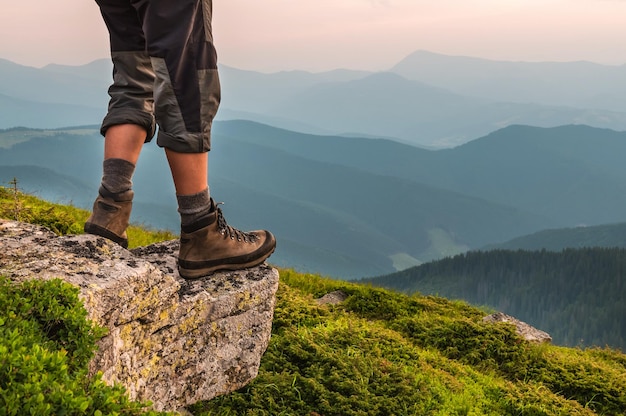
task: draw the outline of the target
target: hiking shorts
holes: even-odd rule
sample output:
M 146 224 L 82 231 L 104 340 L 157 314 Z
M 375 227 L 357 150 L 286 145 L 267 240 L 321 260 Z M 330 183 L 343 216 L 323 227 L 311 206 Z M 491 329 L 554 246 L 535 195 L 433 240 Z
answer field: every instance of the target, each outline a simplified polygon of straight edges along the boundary
M 144 127 L 147 132 L 146 142 L 152 140 L 158 124 L 157 145 L 177 152 L 186 153 L 202 153 L 210 150 L 211 125 L 220 104 L 220 85 L 217 67 L 217 56 L 213 41 L 211 24 L 213 0 L 96 0 L 110 35 L 111 56 L 113 64 L 113 83 L 109 89 L 110 99 L 107 114 L 102 122 L 101 132 L 104 136 L 109 127 L 122 124 L 134 124 Z

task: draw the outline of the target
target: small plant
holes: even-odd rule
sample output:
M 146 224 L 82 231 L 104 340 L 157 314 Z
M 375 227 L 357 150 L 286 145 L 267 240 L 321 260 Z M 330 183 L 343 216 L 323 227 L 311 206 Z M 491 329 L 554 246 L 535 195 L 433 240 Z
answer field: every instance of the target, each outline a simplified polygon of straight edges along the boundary
M 86 319 L 86 312 L 78 298 L 78 289 L 60 280 L 43 281 L 35 280 L 17 284 L 0 277 L 0 415 L 12 416 L 33 415 L 41 416 L 64 415 L 70 416 L 95 415 L 156 415 L 160 413 L 147 411 L 143 403 L 130 402 L 122 386 L 109 387 L 98 376 L 92 378 L 87 376 L 87 364 L 95 350 L 95 342 L 106 332 Z
M 34 196 L 22 193 L 16 186 L 18 180 L 14 179 L 15 185 L 10 188 L 0 186 L 0 218 L 3 218 L 26 222 L 43 226 L 59 235 L 78 234 L 83 233 L 83 226 L 89 215 L 88 211 L 71 206 L 44 201 Z M 138 247 L 176 238 L 175 234 L 169 231 L 155 230 L 132 224 L 127 231 L 129 236 L 130 248 Z
M 20 193 L 18 189 L 18 181 L 15 176 L 9 183 L 11 185 L 11 189 L 13 198 L 13 205 L 12 209 L 13 219 L 17 221 L 21 221 L 20 220 L 22 209 L 22 204 L 20 198 Z

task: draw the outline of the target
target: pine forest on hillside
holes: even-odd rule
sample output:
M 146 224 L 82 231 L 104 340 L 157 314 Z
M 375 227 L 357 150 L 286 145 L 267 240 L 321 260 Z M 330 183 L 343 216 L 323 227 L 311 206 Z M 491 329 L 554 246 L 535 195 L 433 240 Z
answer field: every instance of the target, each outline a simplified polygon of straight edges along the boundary
M 514 316 L 551 334 L 555 343 L 561 345 L 609 346 L 626 350 L 626 248 L 584 248 L 580 249 L 566 249 L 561 252 L 510 250 L 474 251 L 419 266 L 389 275 L 371 279 L 371 283 L 409 293 L 435 294 L 455 299 L 462 299 L 477 305 L 483 305 Z

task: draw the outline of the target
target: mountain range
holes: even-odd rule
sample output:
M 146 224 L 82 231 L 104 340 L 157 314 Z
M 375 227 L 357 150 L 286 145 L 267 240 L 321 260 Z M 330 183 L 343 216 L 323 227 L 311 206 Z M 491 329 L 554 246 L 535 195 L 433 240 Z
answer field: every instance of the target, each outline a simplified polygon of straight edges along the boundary
M 218 120 L 245 119 L 306 133 L 391 138 L 398 141 L 426 147 L 453 147 L 512 124 L 521 124 L 548 127 L 570 124 L 587 124 L 595 127 L 626 130 L 626 107 L 622 98 L 626 89 L 626 67 L 601 65 L 584 62 L 554 63 L 501 62 L 475 58 L 448 56 L 418 50 L 384 72 L 341 70 L 318 73 L 300 71 L 280 72 L 268 74 L 220 66 L 223 98 Z M 107 60 L 99 60 L 83 66 L 48 65 L 42 68 L 26 67 L 0 59 L 0 129 L 21 126 L 51 128 L 100 123 L 106 108 L 106 92 L 111 79 L 111 63 Z
M 464 56 L 450 56 L 419 50 L 407 56 L 389 70 L 411 80 L 415 80 L 439 87 L 449 89 L 463 95 L 487 98 L 498 102 L 537 103 L 552 106 L 564 106 L 576 108 L 590 108 L 624 112 L 626 107 L 623 97 L 626 92 L 626 65 L 615 66 L 603 65 L 585 61 L 569 62 L 524 62 L 496 61 Z
M 626 248 L 626 223 L 616 223 L 593 226 L 568 227 L 559 229 L 549 229 L 518 237 L 503 243 L 488 245 L 480 249 L 485 251 L 496 250 L 523 250 L 536 251 L 545 250 L 558 252 L 570 248 L 576 248 L 580 249 L 593 247 L 616 248 Z
M 245 229 L 265 227 L 276 233 L 280 245 L 271 260 L 276 264 L 347 279 L 385 274 L 429 261 L 498 243 L 546 229 L 626 222 L 626 188 L 626 167 L 621 156 L 626 153 L 626 133 L 583 126 L 548 128 L 511 126 L 452 149 L 426 150 L 392 140 L 304 134 L 242 120 L 215 122 L 209 173 L 212 195 L 224 204 L 225 215 L 233 225 Z M 90 208 L 101 176 L 102 139 L 95 127 L 57 130 L 12 129 L 0 132 L 0 183 L 6 184 L 16 176 L 22 189 L 48 199 Z M 145 145 L 134 180 L 136 195 L 132 220 L 157 228 L 179 230 L 174 191 L 163 152 L 153 144 Z

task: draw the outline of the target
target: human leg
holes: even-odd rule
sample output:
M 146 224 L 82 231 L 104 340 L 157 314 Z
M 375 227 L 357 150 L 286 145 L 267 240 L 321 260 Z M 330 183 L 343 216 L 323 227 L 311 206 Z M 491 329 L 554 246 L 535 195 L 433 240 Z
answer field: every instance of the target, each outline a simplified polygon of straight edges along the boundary
M 103 175 L 97 198 L 94 202 L 92 212 L 85 224 L 84 229 L 87 233 L 98 235 L 108 238 L 126 248 L 128 244 L 126 230 L 128 226 L 132 207 L 132 201 L 134 194 L 132 190 L 132 178 L 138 158 L 146 136 L 146 130 L 134 124 L 122 124 L 112 126 L 106 130 L 104 150 Z
M 149 141 L 155 133 L 155 123 L 153 113 L 154 103 L 152 93 L 154 75 L 149 57 L 145 51 L 145 41 L 139 16 L 129 0 L 97 0 L 110 35 L 111 56 L 113 64 L 113 83 L 109 89 L 110 100 L 107 114 L 102 123 L 101 132 L 105 137 L 104 144 L 104 157 L 102 182 L 91 214 L 84 227 L 85 232 L 106 237 L 125 247 L 128 243 L 126 232 L 132 207 L 132 176 L 144 142 Z
M 260 264 L 273 252 L 276 244 L 273 235 L 267 231 L 242 232 L 227 224 L 220 209 L 210 197 L 208 185 L 208 155 L 212 122 L 220 102 L 220 89 L 217 68 L 217 58 L 211 33 L 211 18 L 212 6 L 210 0 L 180 0 L 175 3 L 165 0 L 152 0 L 144 16 L 144 31 L 156 78 L 154 94 L 155 100 L 155 113 L 159 127 L 157 144 L 165 149 L 176 190 L 181 218 L 181 245 L 179 255 L 179 270 L 182 277 L 189 278 L 198 278 L 222 269 L 239 269 Z
M 209 196 L 207 178 L 208 153 L 180 153 L 165 149 L 175 185 L 181 221 L 181 234 L 179 258 L 179 271 L 182 277 L 189 279 L 199 278 L 220 270 L 236 270 L 260 264 L 272 254 L 276 244 L 274 236 L 268 231 L 261 230 L 249 232 L 243 232 L 228 225 L 221 210 Z
M 204 190 L 208 187 L 208 152 L 194 153 L 180 153 L 166 148 L 165 151 L 170 168 L 177 195 L 189 195 L 197 193 Z

